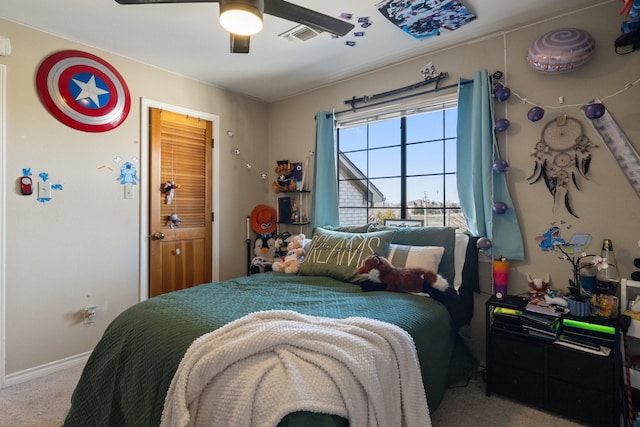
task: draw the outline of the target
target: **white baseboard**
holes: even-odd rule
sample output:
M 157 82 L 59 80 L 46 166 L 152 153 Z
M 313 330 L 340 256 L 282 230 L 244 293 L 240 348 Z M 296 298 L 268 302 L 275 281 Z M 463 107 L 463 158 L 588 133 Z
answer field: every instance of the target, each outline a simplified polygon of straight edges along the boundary
M 72 356 L 56 361 L 17 372 L 8 375 L 1 381 L 2 387 L 0 388 L 5 388 L 39 378 L 80 365 L 85 364 L 91 352 L 87 352 L 78 355 Z

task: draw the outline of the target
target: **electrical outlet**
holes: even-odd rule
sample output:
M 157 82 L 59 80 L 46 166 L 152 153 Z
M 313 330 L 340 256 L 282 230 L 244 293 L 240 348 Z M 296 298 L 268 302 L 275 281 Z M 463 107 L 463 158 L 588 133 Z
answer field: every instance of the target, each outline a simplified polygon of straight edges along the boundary
M 85 307 L 84 312 L 83 321 L 85 325 L 88 324 L 94 323 L 96 316 L 96 306 L 89 306 Z

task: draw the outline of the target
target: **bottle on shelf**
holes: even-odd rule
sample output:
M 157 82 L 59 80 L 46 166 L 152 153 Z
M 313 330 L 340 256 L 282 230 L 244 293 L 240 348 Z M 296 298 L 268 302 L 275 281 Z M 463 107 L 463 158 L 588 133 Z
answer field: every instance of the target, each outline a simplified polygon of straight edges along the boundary
M 606 258 L 608 264 L 608 268 L 599 270 L 597 274 L 597 287 L 598 293 L 607 294 L 615 294 L 616 288 L 620 282 L 620 278 L 617 267 L 613 246 L 610 239 L 604 239 L 601 254 L 602 258 Z

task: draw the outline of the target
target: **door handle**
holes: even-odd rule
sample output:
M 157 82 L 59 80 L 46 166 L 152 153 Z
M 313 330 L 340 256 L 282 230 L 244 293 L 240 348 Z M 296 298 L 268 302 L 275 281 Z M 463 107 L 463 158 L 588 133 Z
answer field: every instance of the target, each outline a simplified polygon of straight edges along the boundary
M 165 235 L 164 233 L 160 232 L 156 232 L 153 236 L 155 239 L 160 240 L 164 239 Z

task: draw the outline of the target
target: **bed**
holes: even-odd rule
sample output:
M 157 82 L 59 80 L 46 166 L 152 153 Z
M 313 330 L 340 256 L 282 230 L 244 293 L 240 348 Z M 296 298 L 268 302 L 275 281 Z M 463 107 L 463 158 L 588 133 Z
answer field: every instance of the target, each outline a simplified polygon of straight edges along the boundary
M 148 299 L 124 311 L 108 327 L 89 358 L 72 397 L 71 407 L 64 426 L 106 425 L 129 426 L 155 426 L 160 424 L 165 399 L 175 373 L 187 350 L 197 338 L 253 313 L 274 310 L 287 310 L 305 315 L 336 319 L 362 317 L 397 325 L 408 333 L 414 341 L 430 412 L 436 411 L 448 387 L 468 377 L 477 367 L 477 360 L 468 339 L 468 324 L 473 314 L 473 293 L 478 292 L 477 253 L 474 237 L 457 235 L 452 227 L 423 227 L 408 229 L 390 229 L 386 227 L 364 226 L 362 228 L 316 229 L 298 275 L 269 272 L 215 283 L 210 283 Z M 426 248 L 443 248 L 437 269 L 456 289 L 464 309 L 462 325 L 454 325 L 452 307 L 427 296 L 389 292 L 363 292 L 357 277 L 352 276 L 350 270 L 337 273 L 328 267 L 321 251 L 337 241 L 344 248 L 366 248 L 373 252 L 389 254 L 389 249 L 430 252 Z M 297 410 L 280 419 L 279 426 L 349 426 L 349 421 L 342 416 Z M 418 258 L 404 255 L 405 261 Z M 371 240 L 380 244 L 372 246 Z M 433 250 L 428 255 L 433 258 Z

